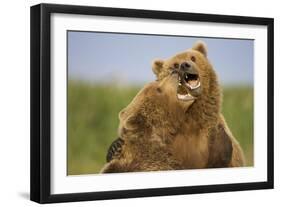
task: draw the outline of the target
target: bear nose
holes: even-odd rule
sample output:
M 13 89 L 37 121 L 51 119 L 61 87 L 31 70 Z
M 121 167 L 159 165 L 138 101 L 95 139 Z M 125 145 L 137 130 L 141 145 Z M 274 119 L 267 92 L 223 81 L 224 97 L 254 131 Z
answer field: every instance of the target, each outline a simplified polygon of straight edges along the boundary
M 184 71 L 188 70 L 191 66 L 188 62 L 183 62 L 182 64 L 181 62 L 180 69 Z
M 184 63 L 181 63 L 179 72 L 182 74 L 187 74 L 185 73 L 190 74 L 194 74 L 198 75 L 198 72 L 195 67 L 193 67 L 191 63 L 187 62 L 182 62 Z

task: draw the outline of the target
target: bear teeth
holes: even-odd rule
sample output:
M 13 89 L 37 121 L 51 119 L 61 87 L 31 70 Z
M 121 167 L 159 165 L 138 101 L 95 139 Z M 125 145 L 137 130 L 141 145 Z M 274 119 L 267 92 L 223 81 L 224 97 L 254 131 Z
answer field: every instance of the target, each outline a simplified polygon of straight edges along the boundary
M 195 99 L 194 98 L 194 97 L 188 93 L 189 94 L 182 95 L 184 94 L 177 94 L 178 99 L 181 100 L 186 101 Z

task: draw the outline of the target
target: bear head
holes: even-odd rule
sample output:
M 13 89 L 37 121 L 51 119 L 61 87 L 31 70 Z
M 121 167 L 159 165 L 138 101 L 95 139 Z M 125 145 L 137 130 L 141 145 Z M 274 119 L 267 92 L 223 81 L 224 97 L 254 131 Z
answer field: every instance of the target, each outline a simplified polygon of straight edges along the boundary
M 161 80 L 152 82 L 144 86 L 142 90 L 136 95 L 129 105 L 120 112 L 119 115 L 120 124 L 119 129 L 119 136 L 123 137 L 130 137 L 131 140 L 134 135 L 140 140 L 140 137 L 155 139 L 156 136 L 169 138 L 169 135 L 175 134 L 180 127 L 180 123 L 183 123 L 185 118 L 184 114 L 195 100 L 197 98 L 192 96 L 184 98 L 178 95 L 179 82 L 183 77 L 184 73 L 176 72 L 171 72 Z
M 160 81 L 164 79 L 172 73 L 179 73 L 178 98 L 181 99 L 195 99 L 194 103 L 190 106 L 188 111 L 187 111 L 190 123 L 192 122 L 199 127 L 203 127 L 211 123 L 216 121 L 220 110 L 221 100 L 221 93 L 216 74 L 207 57 L 207 45 L 203 42 L 199 41 L 194 44 L 192 48 L 164 60 L 160 59 L 155 60 L 152 65 L 152 69 L 155 74 L 158 81 Z

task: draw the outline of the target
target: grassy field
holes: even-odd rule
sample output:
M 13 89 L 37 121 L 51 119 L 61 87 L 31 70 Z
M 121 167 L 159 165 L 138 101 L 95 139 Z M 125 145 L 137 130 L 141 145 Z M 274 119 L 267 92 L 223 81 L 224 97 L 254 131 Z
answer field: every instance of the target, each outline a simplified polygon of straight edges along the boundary
M 96 85 L 90 85 L 85 83 L 70 81 L 68 87 L 68 144 L 67 149 L 68 153 L 67 157 L 68 171 L 68 175 L 89 174 L 98 173 L 105 163 L 105 158 L 108 147 L 117 136 L 118 120 L 118 115 L 119 111 L 128 105 L 139 89 L 136 87 L 124 87 Z M 241 144 L 245 152 L 248 166 L 253 164 L 253 92 L 251 88 L 243 87 L 239 88 L 224 88 L 223 113 L 228 124 L 232 132 Z

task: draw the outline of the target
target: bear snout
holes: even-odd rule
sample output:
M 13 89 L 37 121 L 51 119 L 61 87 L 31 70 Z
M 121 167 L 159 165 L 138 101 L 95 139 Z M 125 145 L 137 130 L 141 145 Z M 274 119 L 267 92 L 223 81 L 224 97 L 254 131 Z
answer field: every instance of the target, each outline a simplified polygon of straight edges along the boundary
M 195 67 L 193 67 L 191 63 L 187 62 L 183 62 L 182 64 L 181 62 L 180 68 L 180 72 L 190 74 L 194 74 L 198 75 L 198 72 Z
M 180 69 L 185 71 L 189 69 L 191 66 L 188 62 L 183 62 L 182 64 L 181 62 Z

